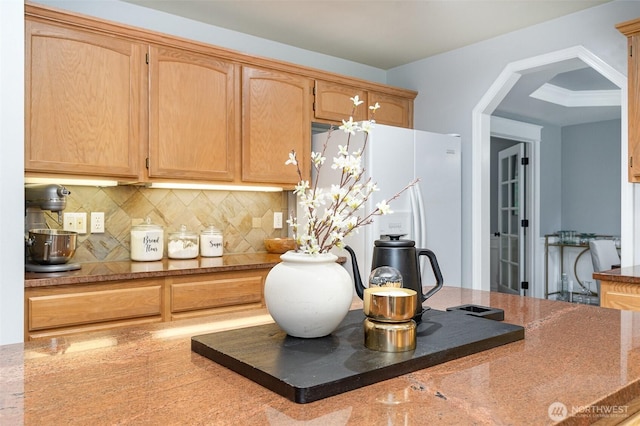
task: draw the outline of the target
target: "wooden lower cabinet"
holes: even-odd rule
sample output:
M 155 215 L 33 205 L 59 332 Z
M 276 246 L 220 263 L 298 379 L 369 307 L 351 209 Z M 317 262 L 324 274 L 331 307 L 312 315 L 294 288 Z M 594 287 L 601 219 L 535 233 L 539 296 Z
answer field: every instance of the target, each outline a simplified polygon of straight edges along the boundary
M 84 332 L 203 316 L 219 313 L 264 307 L 263 288 L 269 268 L 246 271 L 240 271 L 200 274 L 176 277 L 165 277 L 101 283 L 25 288 L 25 341 L 37 338 L 49 338 Z
M 607 281 L 601 281 L 600 288 L 601 295 L 600 298 L 600 306 L 614 309 L 640 311 L 640 284 L 632 284 Z
M 170 312 L 167 313 L 171 320 L 195 317 L 221 312 L 251 308 L 258 308 L 263 306 L 263 284 L 269 269 L 252 271 L 232 272 L 191 277 L 167 277 L 167 287 Z

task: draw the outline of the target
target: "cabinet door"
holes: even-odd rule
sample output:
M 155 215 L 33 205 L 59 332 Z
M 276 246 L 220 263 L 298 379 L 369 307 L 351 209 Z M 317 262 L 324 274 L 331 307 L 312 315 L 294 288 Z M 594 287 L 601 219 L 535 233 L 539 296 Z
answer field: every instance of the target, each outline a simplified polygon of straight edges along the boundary
M 137 179 L 141 169 L 139 147 L 145 124 L 144 107 L 146 100 L 144 57 L 147 47 L 126 40 L 69 27 L 26 21 L 25 48 L 25 171 L 44 172 Z
M 640 311 L 640 285 L 616 282 L 605 281 L 601 281 L 600 288 L 600 306 L 614 309 Z
M 237 271 L 188 276 L 167 277 L 166 280 L 169 291 L 170 311 L 167 315 L 173 320 L 208 315 L 236 310 L 263 307 L 263 288 L 268 269 L 261 269 L 249 271 Z
M 239 93 L 236 65 L 215 58 L 182 50 L 151 46 L 150 51 L 150 82 L 149 177 L 231 181 L 234 177 L 234 164 L 239 143 L 236 118 Z
M 163 279 L 142 279 L 129 282 L 117 282 L 100 284 L 59 286 L 37 288 L 39 287 L 25 289 L 25 333 L 27 338 L 45 337 L 131 325 L 162 321 L 162 295 Z
M 242 180 L 247 182 L 281 184 L 286 186 L 295 185 L 299 180 L 295 166 L 285 165 L 291 150 L 296 150 L 304 178 L 309 179 L 311 126 L 311 100 L 312 80 L 301 76 L 271 70 L 243 67 L 242 106 L 243 113 L 242 124 Z
M 367 109 L 369 112 L 369 119 L 374 118 L 377 123 L 387 125 L 409 128 L 413 128 L 413 100 L 397 96 L 369 91 L 368 94 L 368 100 L 370 105 L 380 104 L 380 108 L 375 112 L 375 116 L 371 116 L 371 112 Z
M 341 124 L 342 120 L 347 120 L 351 115 L 355 121 L 367 120 L 367 113 L 369 104 L 367 102 L 367 91 L 350 86 L 318 80 L 316 79 L 314 93 L 314 118 L 336 122 Z M 352 99 L 356 94 L 363 103 L 355 110 L 355 115 L 353 110 L 354 106 Z
M 630 182 L 640 182 L 640 82 L 640 60 L 637 55 L 630 55 L 632 51 L 637 52 L 640 47 L 640 34 L 633 34 L 628 39 L 628 50 L 629 54 L 628 61 L 628 141 L 629 169 L 628 178 Z

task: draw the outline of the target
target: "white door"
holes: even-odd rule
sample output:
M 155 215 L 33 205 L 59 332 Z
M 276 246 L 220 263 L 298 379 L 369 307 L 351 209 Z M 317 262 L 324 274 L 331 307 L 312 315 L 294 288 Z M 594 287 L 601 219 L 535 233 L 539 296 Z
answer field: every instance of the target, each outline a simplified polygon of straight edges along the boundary
M 499 152 L 498 179 L 498 209 L 499 247 L 498 254 L 499 258 L 498 291 L 515 294 L 522 294 L 522 284 L 525 280 L 526 273 L 525 269 L 526 261 L 526 217 L 525 194 L 526 186 L 525 161 L 525 143 L 520 143 Z

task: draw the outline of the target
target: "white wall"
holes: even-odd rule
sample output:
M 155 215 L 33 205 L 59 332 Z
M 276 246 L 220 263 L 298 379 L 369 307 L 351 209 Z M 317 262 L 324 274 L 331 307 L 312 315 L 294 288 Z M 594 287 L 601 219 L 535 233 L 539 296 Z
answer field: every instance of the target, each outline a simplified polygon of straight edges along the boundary
M 415 62 L 388 71 L 387 83 L 419 91 L 414 108 L 414 123 L 416 128 L 438 132 L 461 134 L 463 149 L 462 161 L 463 167 L 463 235 L 471 235 L 471 155 L 472 111 L 493 83 L 509 63 L 579 45 L 583 46 L 623 75 L 627 75 L 626 38 L 616 30 L 615 24 L 640 16 L 640 2 L 618 0 L 466 47 Z M 471 287 L 471 245 L 463 246 L 463 286 Z
M 23 226 L 24 217 L 23 184 L 24 170 L 23 166 L 24 116 L 24 59 L 23 0 L 1 0 L 0 5 L 0 234 L 2 238 L 0 244 L 0 344 L 16 343 L 23 340 L 24 241 Z

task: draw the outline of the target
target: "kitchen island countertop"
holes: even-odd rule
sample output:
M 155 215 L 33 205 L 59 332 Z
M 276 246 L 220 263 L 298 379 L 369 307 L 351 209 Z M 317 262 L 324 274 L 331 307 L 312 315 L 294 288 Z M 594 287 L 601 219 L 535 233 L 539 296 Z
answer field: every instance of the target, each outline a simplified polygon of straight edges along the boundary
M 0 424 L 149 424 L 281 425 L 302 424 L 352 425 L 499 424 L 553 424 L 568 414 L 567 424 L 588 424 L 601 419 L 612 425 L 640 410 L 640 312 L 624 311 L 495 293 L 445 287 L 427 301 L 429 306 L 439 310 L 468 303 L 504 309 L 504 322 L 525 326 L 525 339 L 308 404 L 297 404 L 191 351 L 190 337 L 215 331 L 267 323 L 271 318 L 265 310 L 229 314 L 82 334 L 56 339 L 41 339 L 22 344 L 0 346 Z
M 597 272 L 593 272 L 593 278 L 599 280 L 623 283 L 630 284 L 640 284 L 640 265 L 633 266 L 620 268 L 605 271 Z

